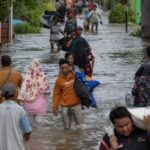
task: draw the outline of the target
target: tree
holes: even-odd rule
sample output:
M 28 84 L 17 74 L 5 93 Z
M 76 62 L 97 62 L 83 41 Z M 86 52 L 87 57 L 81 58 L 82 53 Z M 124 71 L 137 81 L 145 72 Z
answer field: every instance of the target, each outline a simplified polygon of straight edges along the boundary
M 10 7 L 10 0 L 0 0 L 0 20 L 2 21 L 8 18 Z
M 27 0 L 16 0 L 14 3 L 14 18 L 19 18 L 26 21 L 30 23 L 30 25 L 37 26 L 39 26 L 40 22 L 39 24 L 39 19 L 42 14 L 44 10 L 45 3 L 49 3 L 49 0 L 29 0 L 31 1 Z

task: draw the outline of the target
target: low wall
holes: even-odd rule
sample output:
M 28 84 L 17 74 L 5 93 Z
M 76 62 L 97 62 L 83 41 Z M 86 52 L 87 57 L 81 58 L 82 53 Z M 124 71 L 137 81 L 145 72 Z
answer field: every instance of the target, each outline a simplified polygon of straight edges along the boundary
M 1 22 L 0 25 L 1 23 L 0 28 L 0 43 L 5 43 L 9 41 L 9 24 L 5 22 Z

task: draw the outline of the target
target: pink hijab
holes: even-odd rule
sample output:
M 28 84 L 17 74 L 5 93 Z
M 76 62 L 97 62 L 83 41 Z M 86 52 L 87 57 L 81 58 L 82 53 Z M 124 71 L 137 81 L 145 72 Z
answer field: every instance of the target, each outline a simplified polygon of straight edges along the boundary
M 23 81 L 20 92 L 19 96 L 19 100 L 20 99 L 24 101 L 31 101 L 36 100 L 38 94 L 45 94 L 50 92 L 50 84 L 48 78 L 47 78 L 42 70 L 41 66 L 38 59 L 34 59 L 27 69 L 27 72 Z

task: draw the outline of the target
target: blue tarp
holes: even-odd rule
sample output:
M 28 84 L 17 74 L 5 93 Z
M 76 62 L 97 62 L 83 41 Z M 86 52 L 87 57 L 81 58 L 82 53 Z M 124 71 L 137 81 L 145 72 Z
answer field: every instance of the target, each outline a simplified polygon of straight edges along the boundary
M 90 93 L 90 97 L 89 97 L 92 103 L 91 105 L 93 108 L 97 108 L 97 105 L 96 100 L 92 92 L 93 92 L 94 88 L 98 86 L 100 83 L 99 81 L 91 79 L 92 80 L 86 80 L 86 75 L 85 74 L 80 72 L 76 72 L 76 74 L 77 78 L 81 80 L 86 86 Z
M 19 19 L 13 19 L 12 23 L 13 25 L 14 26 L 18 24 L 21 24 L 25 22 Z

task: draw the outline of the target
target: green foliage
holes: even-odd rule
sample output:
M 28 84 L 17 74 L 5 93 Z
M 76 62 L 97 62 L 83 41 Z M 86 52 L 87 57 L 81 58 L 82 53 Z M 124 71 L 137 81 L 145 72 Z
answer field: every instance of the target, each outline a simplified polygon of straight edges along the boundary
M 35 33 L 40 32 L 40 27 L 39 29 L 40 23 L 40 18 L 45 10 L 50 10 L 48 11 L 55 10 L 55 8 L 54 4 L 49 2 L 49 0 L 0 0 L 0 20 L 5 20 L 7 19 L 9 15 L 10 7 L 11 2 L 13 2 L 13 7 L 14 15 L 13 13 L 14 18 L 20 19 L 25 21 L 29 23 L 22 24 L 15 26 L 15 29 L 16 33 Z
M 109 16 L 109 22 L 112 23 L 123 23 L 125 20 L 125 10 L 123 5 L 122 4 L 118 4 L 110 11 Z
M 142 35 L 141 29 L 137 29 L 136 31 L 130 33 L 131 36 L 141 37 Z
M 106 10 L 110 10 L 114 8 L 114 6 L 118 3 L 124 4 L 125 2 L 125 0 L 100 0 L 101 2 L 102 7 Z
M 125 6 L 119 3 L 110 11 L 109 16 L 109 22 L 112 23 L 124 23 L 125 21 Z M 129 22 L 133 22 L 134 20 L 134 14 L 132 10 L 130 9 L 129 8 L 128 16 L 128 20 Z
M 9 12 L 10 0 L 0 0 L 0 20 L 2 20 L 2 21 L 6 19 L 7 17 L 8 19 Z
M 129 10 L 128 16 L 129 22 L 135 22 L 135 13 L 134 12 L 130 7 Z
M 56 10 L 54 4 L 50 2 L 49 3 L 45 3 L 43 4 L 44 6 L 44 10 L 53 11 L 55 11 Z
M 30 33 L 39 33 L 40 32 L 40 28 L 38 27 L 33 26 L 28 23 L 24 23 L 22 24 L 18 24 L 14 27 L 15 33 L 23 34 Z
M 40 26 L 40 18 L 42 15 L 45 9 L 54 10 L 54 4 L 50 3 L 49 4 L 49 0 L 29 0 L 31 1 L 27 0 L 16 0 L 16 2 L 14 4 L 14 18 L 16 18 L 24 20 L 28 22 L 29 22 L 30 25 L 36 26 Z
M 111 9 L 114 4 L 113 4 L 112 0 L 101 0 L 101 3 L 104 9 L 109 10 Z

